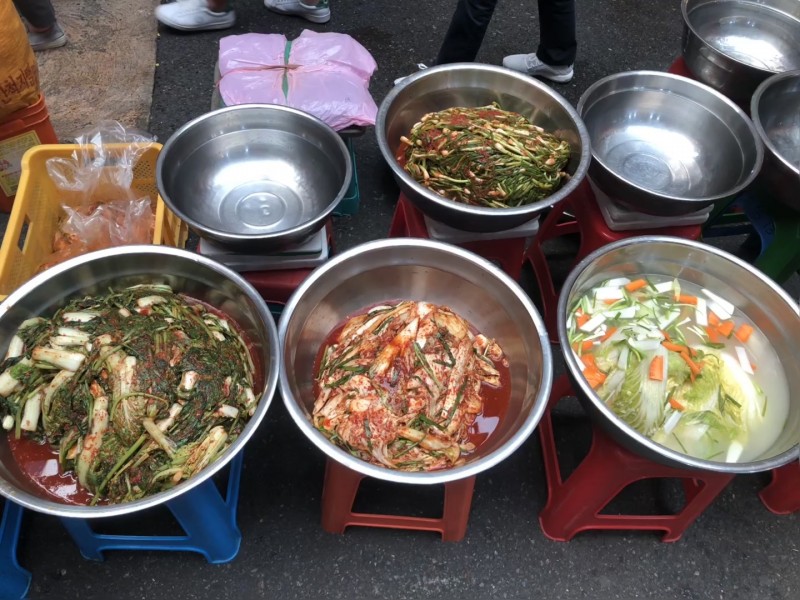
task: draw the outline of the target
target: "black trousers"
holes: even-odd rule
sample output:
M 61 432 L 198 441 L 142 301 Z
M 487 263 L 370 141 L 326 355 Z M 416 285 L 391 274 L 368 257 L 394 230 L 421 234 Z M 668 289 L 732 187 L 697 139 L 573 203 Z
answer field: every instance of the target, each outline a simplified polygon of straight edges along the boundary
M 50 0 L 13 0 L 14 5 L 22 17 L 36 29 L 45 29 L 54 26 L 56 22 L 55 12 Z
M 471 62 L 475 60 L 492 17 L 498 0 L 459 0 L 435 63 Z M 540 27 L 539 37 L 540 41 L 536 53 L 541 61 L 552 66 L 568 66 L 574 63 L 577 50 L 575 16 L 575 0 L 538 0 L 538 7 Z

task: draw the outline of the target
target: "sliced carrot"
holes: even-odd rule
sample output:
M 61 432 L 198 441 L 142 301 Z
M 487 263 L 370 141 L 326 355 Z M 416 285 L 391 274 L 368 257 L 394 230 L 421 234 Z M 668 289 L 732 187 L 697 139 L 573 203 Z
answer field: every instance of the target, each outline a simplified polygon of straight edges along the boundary
M 576 342 L 572 346 L 576 353 L 579 352 L 583 353 L 591 350 L 594 344 L 593 340 L 588 340 L 580 343 Z
M 658 355 L 654 357 L 650 364 L 649 371 L 649 378 L 652 380 L 663 381 L 663 374 L 664 363 L 663 356 Z
M 580 357 L 583 364 L 588 368 L 597 368 L 595 360 L 595 356 L 592 354 L 584 354 Z
M 628 283 L 624 286 L 627 291 L 632 293 L 648 285 L 646 279 L 638 279 Z
M 670 397 L 669 402 L 670 406 L 674 409 L 680 411 L 685 411 L 686 407 L 681 403 L 675 399 Z
M 688 354 L 689 349 L 685 346 L 671 342 L 667 341 L 663 341 L 661 345 L 667 349 L 667 350 L 675 352 L 680 353 L 686 352 Z
M 585 323 L 589 321 L 590 319 L 589 315 L 582 313 L 580 315 L 576 315 L 576 323 L 578 327 L 582 327 Z
M 690 369 L 691 373 L 695 376 L 701 373 L 702 367 L 692 360 L 688 353 L 689 352 L 681 352 L 680 355 L 682 359 L 686 362 Z
M 607 328 L 606 332 L 600 339 L 601 343 L 606 341 L 617 331 L 617 327 L 613 326 L 611 326 Z
M 719 325 L 720 324 L 720 320 L 718 316 L 712 311 L 708 311 L 708 320 L 709 324 L 711 327 L 715 327 Z
M 611 305 L 615 304 L 621 300 L 609 299 L 607 299 L 603 301 L 606 305 Z
M 683 294 L 679 294 L 676 298 L 677 303 L 696 305 L 698 300 L 699 299 L 695 296 Z
M 709 325 L 705 329 L 709 339 L 710 343 L 719 343 L 719 335 L 714 327 Z
M 666 331 L 662 330 L 661 331 L 661 332 L 667 342 L 671 342 L 672 341 L 670 336 Z
M 725 337 L 730 337 L 734 329 L 734 322 L 731 320 L 727 320 L 720 323 L 717 327 L 718 332 Z
M 603 372 L 596 368 L 587 368 L 583 373 L 588 382 L 594 390 L 605 382 L 607 376 Z
M 735 335 L 742 343 L 746 343 L 754 331 L 753 327 L 746 323 L 742 323 L 735 331 Z

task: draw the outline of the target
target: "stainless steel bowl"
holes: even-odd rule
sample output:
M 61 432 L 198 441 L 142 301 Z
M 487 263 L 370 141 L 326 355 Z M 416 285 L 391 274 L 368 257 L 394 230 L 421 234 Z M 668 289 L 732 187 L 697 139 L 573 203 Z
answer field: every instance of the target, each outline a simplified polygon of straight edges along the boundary
M 581 120 L 571 105 L 560 95 L 538 80 L 498 66 L 472 63 L 442 65 L 421 71 L 408 77 L 392 89 L 380 105 L 375 128 L 379 147 L 401 190 L 416 206 L 430 217 L 449 226 L 466 231 L 491 232 L 511 229 L 535 218 L 543 210 L 572 193 L 584 178 L 590 161 L 588 136 Z M 395 158 L 402 135 L 408 135 L 412 127 L 425 114 L 453 107 L 473 107 L 486 105 L 496 101 L 503 109 L 518 112 L 533 122 L 569 142 L 572 154 L 566 170 L 572 177 L 558 191 L 541 201 L 517 208 L 497 209 L 466 205 L 445 198 L 418 183 L 403 169 Z
M 630 238 L 607 245 L 583 259 L 568 276 L 561 293 L 558 308 L 558 334 L 569 373 L 584 407 L 610 435 L 630 450 L 658 462 L 676 467 L 730 473 L 750 473 L 770 470 L 800 458 L 800 337 L 800 308 L 784 290 L 756 268 L 721 250 L 698 242 L 664 236 L 643 236 Z M 598 397 L 582 375 L 578 362 L 569 345 L 566 323 L 568 309 L 577 298 L 605 279 L 635 274 L 661 275 L 680 278 L 715 291 L 741 309 L 766 335 L 780 359 L 787 378 L 791 397 L 788 419 L 781 434 L 771 448 L 758 459 L 750 462 L 728 463 L 699 459 L 674 451 L 654 442 L 626 424 Z
M 578 110 L 586 125 L 591 139 L 592 160 L 589 175 L 602 191 L 630 209 L 648 214 L 667 216 L 691 213 L 734 197 L 755 179 L 763 162 L 763 148 L 752 122 L 742 110 L 721 94 L 691 79 L 661 72 L 631 71 L 605 77 L 588 88 L 578 101 Z
M 293 419 L 306 436 L 329 457 L 351 469 L 374 478 L 403 483 L 426 484 L 442 483 L 472 476 L 497 464 L 517 449 L 534 430 L 544 412 L 552 381 L 552 357 L 543 322 L 529 298 L 515 282 L 489 262 L 466 250 L 439 242 L 417 239 L 388 239 L 363 244 L 339 255 L 310 274 L 289 300 L 278 324 L 282 358 L 280 384 L 282 397 Z M 399 471 L 371 465 L 338 448 L 313 427 L 310 419 L 314 401 L 314 364 L 318 351 L 331 331 L 347 317 L 372 305 L 395 299 L 423 300 L 449 306 L 482 332 L 498 341 L 510 363 L 512 391 L 508 409 L 494 431 L 465 465 L 453 469 L 424 473 Z
M 773 75 L 765 80 L 756 90 L 751 101 L 751 114 L 756 129 L 766 148 L 764 164 L 760 175 L 771 195 L 796 211 L 800 211 L 800 70 Z
M 22 321 L 33 316 L 52 314 L 74 296 L 106 292 L 109 287 L 117 288 L 144 283 L 167 283 L 175 290 L 205 302 L 227 314 L 237 322 L 251 343 L 261 364 L 262 377 L 255 382 L 262 390 L 257 410 L 239 437 L 221 457 L 198 474 L 172 489 L 129 503 L 105 506 L 77 506 L 58 503 L 44 497 L 20 470 L 11 454 L 5 434 L 0 437 L 0 494 L 27 508 L 52 515 L 80 518 L 106 517 L 134 512 L 166 502 L 196 487 L 220 470 L 243 448 L 265 416 L 276 390 L 278 376 L 277 329 L 265 303 L 253 287 L 239 275 L 214 261 L 184 250 L 158 246 L 127 246 L 94 252 L 69 260 L 38 275 L 13 292 L 0 306 L 0 348 L 5 349 Z
M 203 115 L 182 126 L 165 143 L 158 158 L 156 171 L 158 189 L 165 204 L 201 236 L 228 247 L 254 251 L 275 249 L 304 239 L 323 227 L 328 217 L 346 194 L 352 174 L 350 155 L 341 137 L 325 123 L 310 114 L 284 106 L 272 105 L 238 105 L 217 110 Z
M 800 3 L 796 0 L 682 0 L 683 25 L 683 57 L 690 71 L 703 82 L 745 106 L 758 85 L 771 74 L 800 69 Z

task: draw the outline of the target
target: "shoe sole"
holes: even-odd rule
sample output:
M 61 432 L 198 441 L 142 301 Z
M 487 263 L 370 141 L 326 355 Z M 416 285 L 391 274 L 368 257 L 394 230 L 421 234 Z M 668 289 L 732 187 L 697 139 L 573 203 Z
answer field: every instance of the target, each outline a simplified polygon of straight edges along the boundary
M 330 9 L 326 13 L 318 14 L 308 14 L 297 12 L 285 11 L 278 8 L 267 6 L 265 5 L 267 9 L 277 14 L 288 16 L 296 16 L 318 24 L 323 24 L 329 22 L 331 17 Z
M 175 30 L 187 32 L 206 31 L 221 30 L 230 28 L 234 26 L 235 22 L 229 24 L 225 23 L 222 23 L 211 25 L 195 27 L 189 27 L 177 24 L 170 23 L 159 19 L 161 23 Z
M 552 76 L 540 75 L 534 75 L 535 77 L 539 77 L 553 82 L 560 83 L 566 83 L 570 82 L 573 78 L 574 74 L 570 74 L 568 75 L 556 75 Z

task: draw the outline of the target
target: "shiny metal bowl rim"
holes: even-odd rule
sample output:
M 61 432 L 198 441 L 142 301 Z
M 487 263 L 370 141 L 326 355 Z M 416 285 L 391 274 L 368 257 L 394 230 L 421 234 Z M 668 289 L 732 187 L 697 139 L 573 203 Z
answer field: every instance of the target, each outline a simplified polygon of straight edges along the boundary
M 180 127 L 167 139 L 158 155 L 156 166 L 156 184 L 161 197 L 170 209 L 181 219 L 197 231 L 221 242 L 239 243 L 277 240 L 283 237 L 291 237 L 307 229 L 312 222 L 323 224 L 325 219 L 331 214 L 346 194 L 352 178 L 353 170 L 348 149 L 341 137 L 326 123 L 312 114 L 285 105 L 251 103 L 228 106 L 205 113 L 191 120 Z M 224 113 L 246 111 L 248 110 L 266 110 L 289 113 L 316 123 L 334 134 L 331 138 L 345 159 L 345 172 L 342 184 L 337 194 L 324 209 L 312 218 L 291 228 L 267 233 L 233 233 L 221 230 L 196 220 L 190 216 L 166 193 L 163 174 L 164 163 L 171 148 L 186 131 L 205 121 Z
M 673 450 L 661 445 L 635 430 L 615 414 L 596 394 L 581 373 L 577 358 L 570 349 L 566 326 L 567 314 L 567 299 L 578 277 L 600 257 L 615 250 L 629 246 L 653 243 L 666 243 L 685 246 L 689 248 L 710 253 L 729 261 L 746 270 L 770 287 L 785 302 L 800 315 L 800 308 L 785 290 L 753 266 L 735 256 L 715 247 L 697 241 L 669 236 L 645 235 L 623 239 L 604 246 L 588 255 L 573 268 L 563 285 L 558 304 L 557 323 L 558 336 L 563 356 L 573 380 L 580 388 L 580 393 L 589 400 L 600 413 L 621 432 L 636 443 L 645 447 L 654 455 L 661 455 L 673 463 L 684 464 L 687 468 L 731 474 L 740 474 L 766 471 L 785 464 L 792 459 L 797 460 L 800 449 L 800 442 L 782 453 L 765 459 L 738 463 L 730 463 L 701 459 Z
M 270 346 L 273 350 L 269 364 L 261 365 L 267 375 L 267 383 L 261 394 L 257 410 L 242 432 L 224 454 L 194 476 L 171 489 L 128 503 L 92 506 L 64 504 L 28 493 L 20 494 L 4 480 L 0 478 L 0 495 L 28 509 L 61 517 L 86 518 L 101 518 L 133 513 L 165 503 L 193 489 L 206 481 L 223 468 L 239 453 L 261 423 L 272 401 L 277 388 L 279 371 L 278 336 L 274 320 L 264 301 L 252 285 L 236 272 L 213 260 L 187 250 L 165 246 L 143 245 L 130 245 L 100 250 L 76 257 L 54 266 L 30 279 L 9 295 L 0 305 L 0 321 L 11 306 L 32 291 L 58 275 L 73 268 L 104 257 L 140 254 L 144 256 L 176 256 L 198 263 L 225 276 L 253 301 L 259 316 L 265 324 Z
M 601 86 L 608 82 L 625 77 L 650 76 L 662 77 L 679 81 L 695 86 L 712 95 L 729 106 L 746 125 L 753 138 L 756 154 L 756 159 L 751 171 L 744 181 L 724 192 L 710 196 L 698 197 L 669 195 L 640 185 L 623 177 L 617 172 L 609 167 L 606 162 L 595 154 L 593 145 L 591 149 L 592 158 L 607 172 L 626 184 L 642 193 L 652 195 L 665 200 L 701 202 L 713 202 L 733 197 L 748 187 L 757 177 L 762 167 L 764 152 L 760 137 L 752 121 L 744 111 L 734 102 L 713 88 L 701 82 L 682 76 L 666 72 L 646 70 L 636 70 L 616 73 L 602 78 L 588 87 L 581 96 L 577 104 L 577 109 L 582 119 L 585 105 L 591 95 Z M 641 91 L 648 90 L 674 93 L 670 89 L 636 86 L 625 91 Z
M 490 261 L 460 247 L 432 240 L 409 238 L 396 238 L 366 242 L 338 255 L 313 271 L 302 283 L 292 295 L 285 306 L 278 325 L 278 335 L 280 343 L 280 393 L 292 418 L 310 441 L 328 457 L 363 475 L 394 483 L 438 484 L 467 478 L 478 474 L 498 464 L 517 450 L 531 435 L 544 414 L 553 379 L 552 353 L 547 333 L 543 321 L 531 300 L 518 284 Z M 522 425 L 505 444 L 492 453 L 457 468 L 426 472 L 409 472 L 376 466 L 355 457 L 336 446 L 314 427 L 301 408 L 288 383 L 287 361 L 283 359 L 289 320 L 309 289 L 320 279 L 340 264 L 376 250 L 399 247 L 404 248 L 426 248 L 466 259 L 498 279 L 511 290 L 533 320 L 542 350 L 542 372 L 540 384 L 530 412 Z
M 408 76 L 392 88 L 379 107 L 375 126 L 375 130 L 379 148 L 394 175 L 417 194 L 424 197 L 429 201 L 446 209 L 452 209 L 463 214 L 479 217 L 513 216 L 539 212 L 566 197 L 576 190 L 588 172 L 590 161 L 590 140 L 587 128 L 575 108 L 562 96 L 550 87 L 534 78 L 501 66 L 477 63 L 451 63 L 427 68 Z M 539 88 L 559 104 L 568 114 L 575 124 L 582 146 L 577 168 L 575 173 L 570 175 L 570 179 L 552 194 L 539 201 L 518 207 L 502 208 L 480 207 L 454 201 L 434 192 L 416 181 L 399 165 L 390 148 L 385 134 L 387 114 L 396 97 L 408 86 L 419 80 L 441 72 L 462 70 L 484 71 L 503 74 Z
M 765 131 L 761 118 L 760 110 L 760 101 L 764 93 L 773 85 L 785 79 L 796 78 L 800 81 L 800 70 L 795 70 L 778 73 L 771 76 L 764 80 L 756 89 L 751 99 L 750 109 L 752 121 L 760 139 L 773 156 L 786 168 L 797 175 L 800 175 L 800 166 L 789 162 L 784 155 L 780 153 Z

